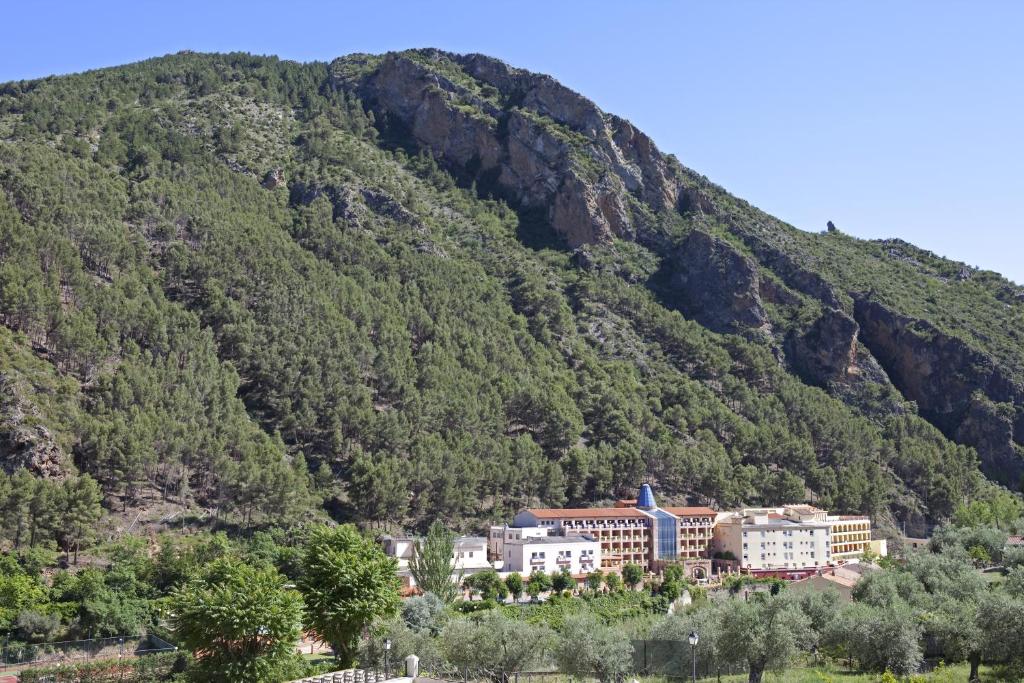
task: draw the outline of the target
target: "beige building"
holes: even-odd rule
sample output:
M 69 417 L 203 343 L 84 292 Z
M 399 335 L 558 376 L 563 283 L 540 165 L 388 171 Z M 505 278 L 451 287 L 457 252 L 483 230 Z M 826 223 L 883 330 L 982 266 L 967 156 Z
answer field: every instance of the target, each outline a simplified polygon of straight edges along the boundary
M 503 571 L 508 573 L 517 572 L 526 576 L 535 571 L 540 571 L 548 574 L 565 570 L 575 576 L 584 575 L 601 567 L 601 542 L 585 536 L 545 536 L 506 541 L 503 548 Z
M 731 553 L 739 562 L 740 571 L 758 574 L 794 578 L 811 575 L 819 568 L 836 566 L 859 558 L 869 549 L 885 554 L 884 543 L 872 543 L 870 519 L 862 516 L 834 516 L 812 505 L 800 504 L 771 508 L 749 508 L 720 515 L 714 528 L 714 549 L 716 553 Z
M 854 560 L 862 556 L 866 550 L 871 549 L 871 524 L 869 518 L 862 516 L 842 516 L 826 516 L 827 520 L 831 526 L 831 553 L 834 561 L 838 563 Z

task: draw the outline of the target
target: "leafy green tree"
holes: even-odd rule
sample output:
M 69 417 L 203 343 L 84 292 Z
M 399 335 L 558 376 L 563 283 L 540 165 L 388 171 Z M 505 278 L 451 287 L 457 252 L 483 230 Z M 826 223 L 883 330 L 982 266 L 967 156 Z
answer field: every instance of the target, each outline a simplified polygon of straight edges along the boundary
M 643 570 L 640 565 L 633 563 L 627 563 L 622 567 L 621 577 L 626 586 L 634 590 L 643 580 Z
M 442 653 L 448 665 L 473 677 L 483 677 L 495 683 L 508 683 L 513 672 L 527 670 L 530 665 L 543 662 L 553 646 L 554 634 L 547 628 L 509 617 L 499 610 L 489 610 L 478 616 L 452 620 L 443 630 L 440 637 Z
M 462 580 L 462 575 L 457 566 L 454 554 L 455 535 L 451 532 L 438 520 L 431 524 L 425 539 L 416 542 L 413 555 L 409 567 L 417 586 L 425 592 L 434 594 L 446 604 L 452 604 L 458 595 L 458 587 Z
M 551 577 L 547 574 L 538 570 L 534 570 L 527 579 L 526 586 L 527 593 L 536 601 L 540 594 L 546 591 L 551 590 L 552 586 Z
M 622 578 L 617 572 L 608 572 L 604 577 L 605 584 L 611 592 L 616 592 L 622 589 Z
M 507 588 L 504 581 L 500 577 L 497 571 L 493 569 L 487 569 L 474 573 L 467 577 L 466 582 L 471 589 L 479 593 L 484 600 L 503 600 L 507 595 Z
M 270 568 L 254 568 L 222 559 L 210 566 L 202 578 L 197 578 L 171 592 L 171 609 L 174 630 L 182 645 L 196 653 L 197 660 L 191 675 L 199 681 L 242 680 L 272 683 L 297 676 L 300 664 L 295 649 L 302 621 L 302 600 L 296 592 L 285 588 L 283 578 Z
M 581 614 L 567 617 L 561 630 L 555 652 L 560 671 L 581 678 L 595 677 L 602 683 L 612 683 L 622 680 L 632 667 L 633 648 L 627 635 L 619 628 L 605 624 L 591 614 Z
M 586 580 L 589 589 L 595 592 L 599 590 L 604 583 L 605 577 L 604 573 L 599 569 L 588 573 Z
M 560 593 L 569 590 L 574 587 L 576 584 L 575 580 L 570 573 L 567 568 L 563 568 L 559 571 L 553 572 L 551 575 L 551 585 L 553 590 Z
M 719 651 L 745 663 L 748 669 L 748 683 L 761 683 L 765 670 L 777 670 L 785 668 L 799 652 L 801 644 L 807 642 L 810 636 L 810 622 L 793 599 L 785 594 L 773 595 L 760 592 L 751 596 L 749 600 L 730 599 L 722 602 L 718 641 Z
M 505 579 L 505 584 L 508 591 L 516 602 L 518 602 L 524 591 L 524 583 L 521 574 L 517 572 L 511 572 Z
M 305 600 L 305 624 L 333 648 L 336 658 L 342 666 L 350 666 L 356 656 L 360 634 L 376 619 L 395 615 L 400 604 L 396 561 L 386 556 L 373 540 L 363 537 L 352 525 L 343 525 L 335 528 L 319 527 L 311 531 L 306 545 L 302 574 L 297 584 Z
M 714 671 L 720 676 L 725 667 L 735 661 L 731 654 L 721 650 L 719 631 L 721 610 L 708 606 L 692 610 L 680 611 L 660 619 L 651 626 L 649 637 L 654 640 L 672 641 L 686 643 L 691 632 L 698 633 L 699 639 L 694 654 L 688 648 L 679 647 L 673 654 L 673 659 L 666 663 L 665 669 L 685 672 L 691 669 L 691 655 L 695 654 L 703 671 Z
M 850 605 L 841 610 L 830 626 L 824 641 L 834 647 L 838 646 L 845 655 L 854 658 L 862 670 L 880 672 L 888 671 L 902 676 L 916 671 L 922 658 L 921 641 L 922 631 L 912 609 L 903 601 L 897 601 L 881 607 L 863 603 Z

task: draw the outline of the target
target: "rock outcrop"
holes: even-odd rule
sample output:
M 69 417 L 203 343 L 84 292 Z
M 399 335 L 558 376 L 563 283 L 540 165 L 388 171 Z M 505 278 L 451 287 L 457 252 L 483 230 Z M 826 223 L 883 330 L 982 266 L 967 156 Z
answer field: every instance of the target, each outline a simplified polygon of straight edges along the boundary
M 16 381 L 0 373 L 0 467 L 9 474 L 21 468 L 26 468 L 35 475 L 46 478 L 62 478 L 68 473 L 69 459 L 48 428 L 38 423 L 38 416 L 35 407 L 20 397 Z
M 551 78 L 512 68 L 500 61 L 480 55 L 454 55 L 434 50 L 412 52 L 387 55 L 354 86 L 375 112 L 379 120 L 407 135 L 417 145 L 428 150 L 457 175 L 476 183 L 481 190 L 494 191 L 522 209 L 541 211 L 549 224 L 571 247 L 608 241 L 615 237 L 634 239 L 644 227 L 641 214 L 631 209 L 631 202 L 641 201 L 654 211 L 679 208 L 682 184 L 678 166 L 662 155 L 650 139 L 624 119 L 603 113 L 595 104 Z M 462 79 L 445 76 L 450 68 L 461 69 Z M 688 205 L 701 198 L 685 194 Z
M 885 369 L 894 384 L 906 398 L 917 402 L 921 414 L 951 438 L 977 448 L 986 472 L 1004 472 L 1000 479 L 1019 483 L 1019 475 L 1012 477 L 1024 465 L 1015 454 L 1014 442 L 1023 443 L 1024 430 L 1020 429 L 1024 412 L 1024 388 L 1012 380 L 1009 373 L 997 365 L 992 357 L 968 345 L 965 341 L 944 333 L 929 322 L 900 314 L 871 299 L 860 297 L 855 300 L 855 317 L 861 328 L 860 337 Z M 990 404 L 1003 404 L 1004 408 L 997 413 Z
M 760 295 L 759 277 L 756 264 L 727 242 L 700 230 L 691 233 L 671 260 L 670 290 L 669 294 L 670 302 L 684 313 L 707 327 L 720 332 L 742 332 L 748 330 L 768 330 L 768 320 Z
M 856 370 L 858 352 L 857 339 L 859 327 L 855 320 L 841 311 L 834 309 L 827 309 L 804 334 L 793 336 L 788 347 L 788 352 L 798 373 L 806 382 L 827 388 L 831 382 L 847 381 Z
M 1018 412 L 1012 404 L 997 404 L 990 401 L 982 395 L 976 393 L 972 398 L 965 415 L 958 427 L 954 438 L 959 442 L 974 446 L 982 456 L 981 465 L 983 472 L 990 478 L 1011 487 L 1019 487 L 1024 470 L 1024 458 L 1019 447 L 1014 447 L 1014 416 Z

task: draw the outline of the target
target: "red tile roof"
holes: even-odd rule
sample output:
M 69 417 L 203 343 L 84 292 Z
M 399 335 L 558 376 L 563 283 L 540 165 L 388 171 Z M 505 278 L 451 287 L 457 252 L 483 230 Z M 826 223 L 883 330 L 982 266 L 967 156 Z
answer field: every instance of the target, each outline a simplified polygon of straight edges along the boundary
M 568 509 L 530 509 L 526 510 L 537 518 L 548 519 L 604 518 L 638 518 L 648 516 L 636 508 L 570 508 Z
M 704 516 L 709 516 L 713 517 L 718 515 L 715 511 L 707 507 L 665 507 L 664 510 L 674 515 L 687 517 Z

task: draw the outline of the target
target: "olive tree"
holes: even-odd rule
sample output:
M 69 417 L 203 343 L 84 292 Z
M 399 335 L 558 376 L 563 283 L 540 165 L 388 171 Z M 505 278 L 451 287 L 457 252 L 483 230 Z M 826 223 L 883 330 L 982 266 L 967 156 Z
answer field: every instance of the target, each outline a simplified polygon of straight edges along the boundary
M 490 610 L 477 616 L 451 620 L 441 632 L 440 639 L 441 652 L 448 666 L 464 675 L 486 678 L 494 683 L 508 683 L 512 674 L 533 665 L 543 663 L 550 653 L 554 638 L 553 632 L 548 628 L 509 617 L 499 610 Z
M 720 652 L 727 653 L 733 658 L 746 663 L 748 670 L 748 683 L 760 683 L 766 670 L 783 670 L 800 650 L 800 644 L 810 639 L 810 621 L 793 598 L 785 593 L 774 595 L 766 593 L 755 593 L 749 600 L 731 599 L 724 601 L 720 607 L 718 646 Z
M 560 638 L 555 650 L 555 655 L 561 672 L 580 678 L 594 677 L 603 683 L 609 683 L 622 680 L 632 667 L 633 648 L 629 638 L 621 629 L 606 625 L 590 613 L 585 613 L 567 617 L 561 630 Z

